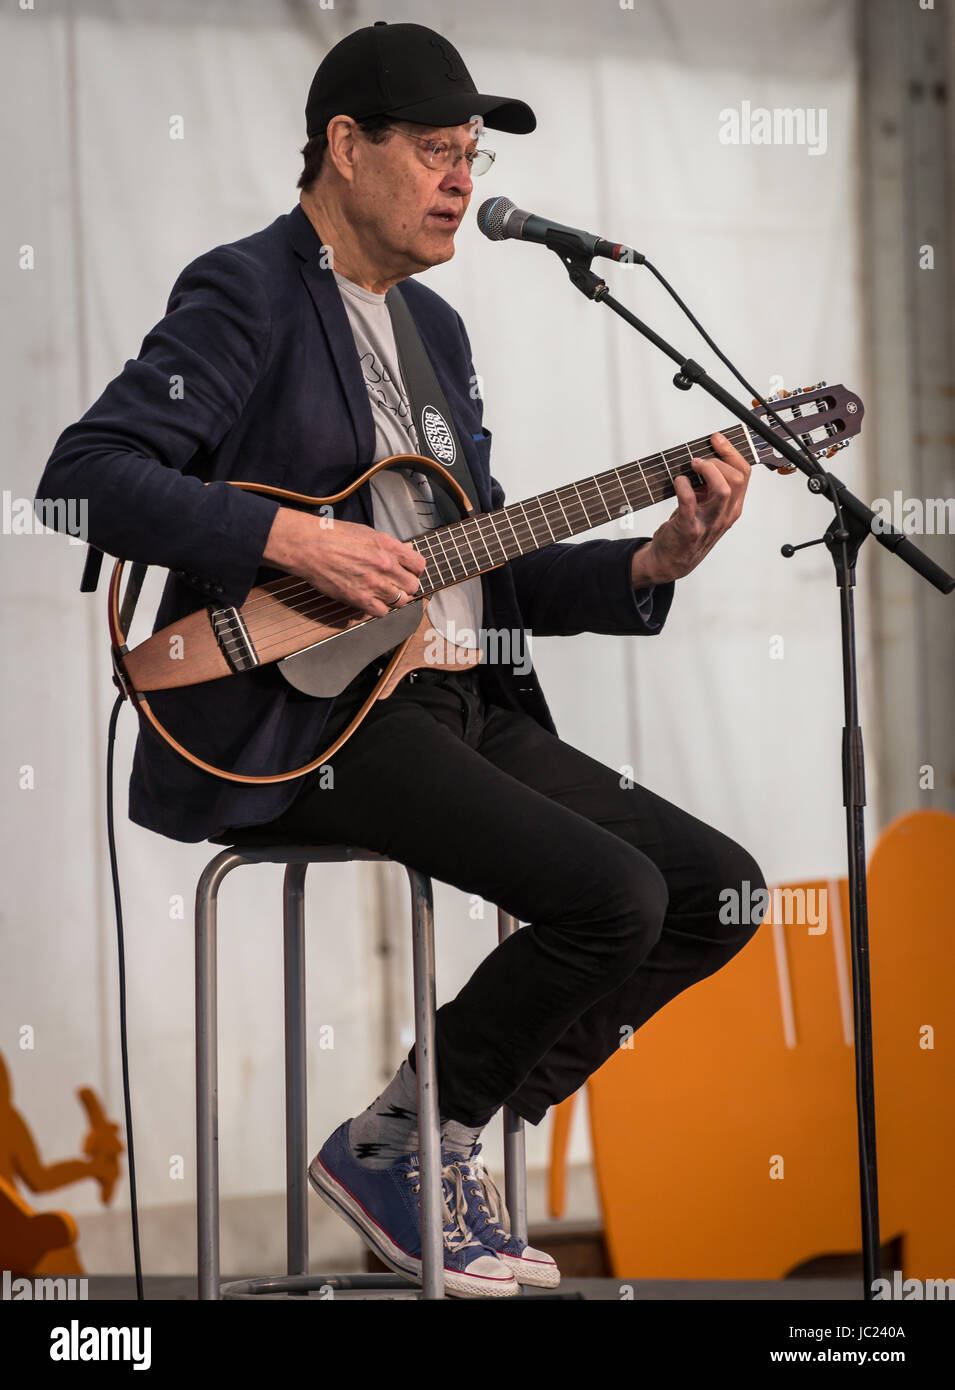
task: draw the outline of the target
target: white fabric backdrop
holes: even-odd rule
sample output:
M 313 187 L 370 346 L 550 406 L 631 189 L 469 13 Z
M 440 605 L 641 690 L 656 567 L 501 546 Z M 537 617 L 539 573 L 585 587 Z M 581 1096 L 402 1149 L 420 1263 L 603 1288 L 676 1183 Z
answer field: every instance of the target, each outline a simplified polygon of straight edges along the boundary
M 296 203 L 305 94 L 318 60 L 345 32 L 381 17 L 432 24 L 457 44 L 481 88 L 529 100 L 540 122 L 533 138 L 493 134 L 498 163 L 480 184 L 454 260 L 426 277 L 464 316 L 484 386 L 494 471 L 513 500 L 730 423 L 705 397 L 671 388 L 672 366 L 607 311 L 584 301 L 543 247 L 486 243 L 473 224 L 478 203 L 490 194 L 637 245 L 671 278 L 724 348 L 764 391 L 777 373 L 789 388 L 824 378 L 865 390 L 859 320 L 853 6 L 840 0 L 582 6 L 568 2 L 445 8 L 436 4 L 146 3 L 39 4 L 35 11 L 8 10 L 0 20 L 4 88 L 16 128 L 4 146 L 3 272 L 9 326 L 3 345 L 4 489 L 29 499 L 59 431 L 84 411 L 160 318 L 175 275 L 196 254 L 259 229 Z M 784 562 L 778 546 L 818 535 L 828 518 L 795 479 L 758 471 L 741 520 L 693 575 L 679 583 L 665 634 L 655 641 L 584 637 L 536 642 L 535 660 L 562 735 L 742 841 L 772 880 L 843 872 L 844 828 L 839 775 L 841 708 L 838 613 L 831 561 L 821 547 Z M 1 1050 L 46 1158 L 75 1154 L 83 1127 L 74 1087 L 94 1084 L 116 1119 L 122 1110 L 115 947 L 103 812 L 105 727 L 112 700 L 103 596 L 77 593 L 84 551 L 53 535 L 3 536 L 1 603 L 11 675 L 4 684 L 2 817 L 7 861 Z M 117 834 L 125 899 L 131 1064 L 141 1205 L 193 1199 L 192 893 L 209 848 L 168 842 L 126 822 L 126 784 L 136 726 L 125 707 L 117 737 Z M 406 890 L 398 870 L 388 870 L 380 894 L 371 868 L 313 870 L 310 916 L 310 1143 L 368 1102 L 401 1054 L 381 1058 L 376 1018 L 383 982 L 373 945 L 381 912 L 400 946 L 401 1026 L 409 1027 Z M 222 895 L 220 1123 L 223 1195 L 277 1191 L 283 1184 L 280 871 L 261 869 L 231 879 Z M 753 106 L 826 108 L 829 150 L 720 144 L 720 111 L 748 100 Z M 437 888 L 439 998 L 450 998 L 495 940 L 493 914 L 475 923 L 458 893 Z M 608 266 L 610 284 L 629 306 L 712 370 L 719 364 L 645 270 Z M 95 1211 L 97 1196 L 89 1183 L 37 1199 L 37 1207 Z M 840 458 L 840 472 L 865 495 L 865 441 Z M 646 512 L 634 531 L 608 526 L 595 535 L 650 534 L 670 513 L 670 503 Z M 863 605 L 859 632 L 863 721 L 869 708 L 869 646 Z M 546 1159 L 547 1123 L 529 1132 L 530 1163 Z M 321 1023 L 335 1026 L 335 1050 L 318 1048 Z M 19 269 L 16 248 L 34 247 L 35 270 Z M 586 1132 L 578 1121 L 571 1158 L 587 1154 Z M 170 116 L 184 117 L 185 140 L 168 139 Z M 181 1185 L 168 1176 L 173 1154 L 186 1157 Z M 771 636 L 785 638 L 785 660 L 770 660 Z M 34 1050 L 19 1046 L 21 1026 L 35 1028 Z M 36 770 L 33 790 L 18 786 L 26 764 Z

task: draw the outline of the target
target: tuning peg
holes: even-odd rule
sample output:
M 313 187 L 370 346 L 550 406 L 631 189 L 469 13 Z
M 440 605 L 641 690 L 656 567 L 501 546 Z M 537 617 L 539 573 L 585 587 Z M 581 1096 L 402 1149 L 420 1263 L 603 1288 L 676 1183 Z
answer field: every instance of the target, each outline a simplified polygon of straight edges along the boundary
M 794 473 L 797 471 L 795 465 L 789 464 L 777 466 L 775 470 L 779 475 L 786 475 Z

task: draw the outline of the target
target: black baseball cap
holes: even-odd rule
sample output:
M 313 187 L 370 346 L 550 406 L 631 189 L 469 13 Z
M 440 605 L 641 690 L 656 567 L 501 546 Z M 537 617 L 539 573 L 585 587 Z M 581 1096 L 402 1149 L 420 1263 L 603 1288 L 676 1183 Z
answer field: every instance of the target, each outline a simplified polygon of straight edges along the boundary
M 307 136 L 324 134 L 330 119 L 343 113 L 361 121 L 377 114 L 436 127 L 462 125 L 479 115 L 488 127 L 513 133 L 530 133 L 537 127 L 534 113 L 523 101 L 479 93 L 457 50 L 443 36 L 419 24 L 377 22 L 345 37 L 329 51 L 314 75 L 306 105 Z

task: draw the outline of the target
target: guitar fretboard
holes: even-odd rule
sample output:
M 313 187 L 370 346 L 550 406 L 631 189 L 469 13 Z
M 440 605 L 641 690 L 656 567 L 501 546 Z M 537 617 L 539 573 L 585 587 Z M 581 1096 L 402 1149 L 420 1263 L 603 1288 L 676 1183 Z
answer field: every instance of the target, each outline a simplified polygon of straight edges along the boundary
M 691 458 L 717 458 L 708 436 L 489 512 L 431 529 L 411 539 L 411 544 L 428 562 L 419 582 L 422 596 L 493 569 L 517 557 L 675 496 L 674 478 L 687 476 L 695 488 L 703 487 L 703 481 L 691 464 Z M 721 431 L 733 446 L 754 463 L 760 461 L 747 430 L 739 423 Z

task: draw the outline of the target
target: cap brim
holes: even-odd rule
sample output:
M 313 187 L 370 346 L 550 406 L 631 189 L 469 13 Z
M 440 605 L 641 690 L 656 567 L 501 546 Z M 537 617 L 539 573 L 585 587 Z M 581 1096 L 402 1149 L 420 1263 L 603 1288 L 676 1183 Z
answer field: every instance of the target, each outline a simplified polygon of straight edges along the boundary
M 473 116 L 478 115 L 482 117 L 486 126 L 493 129 L 520 134 L 533 132 L 536 127 L 536 118 L 530 107 L 522 101 L 490 95 L 463 93 L 455 97 L 443 96 L 401 108 L 394 108 L 383 114 L 396 118 L 436 127 L 455 126 L 468 123 Z

